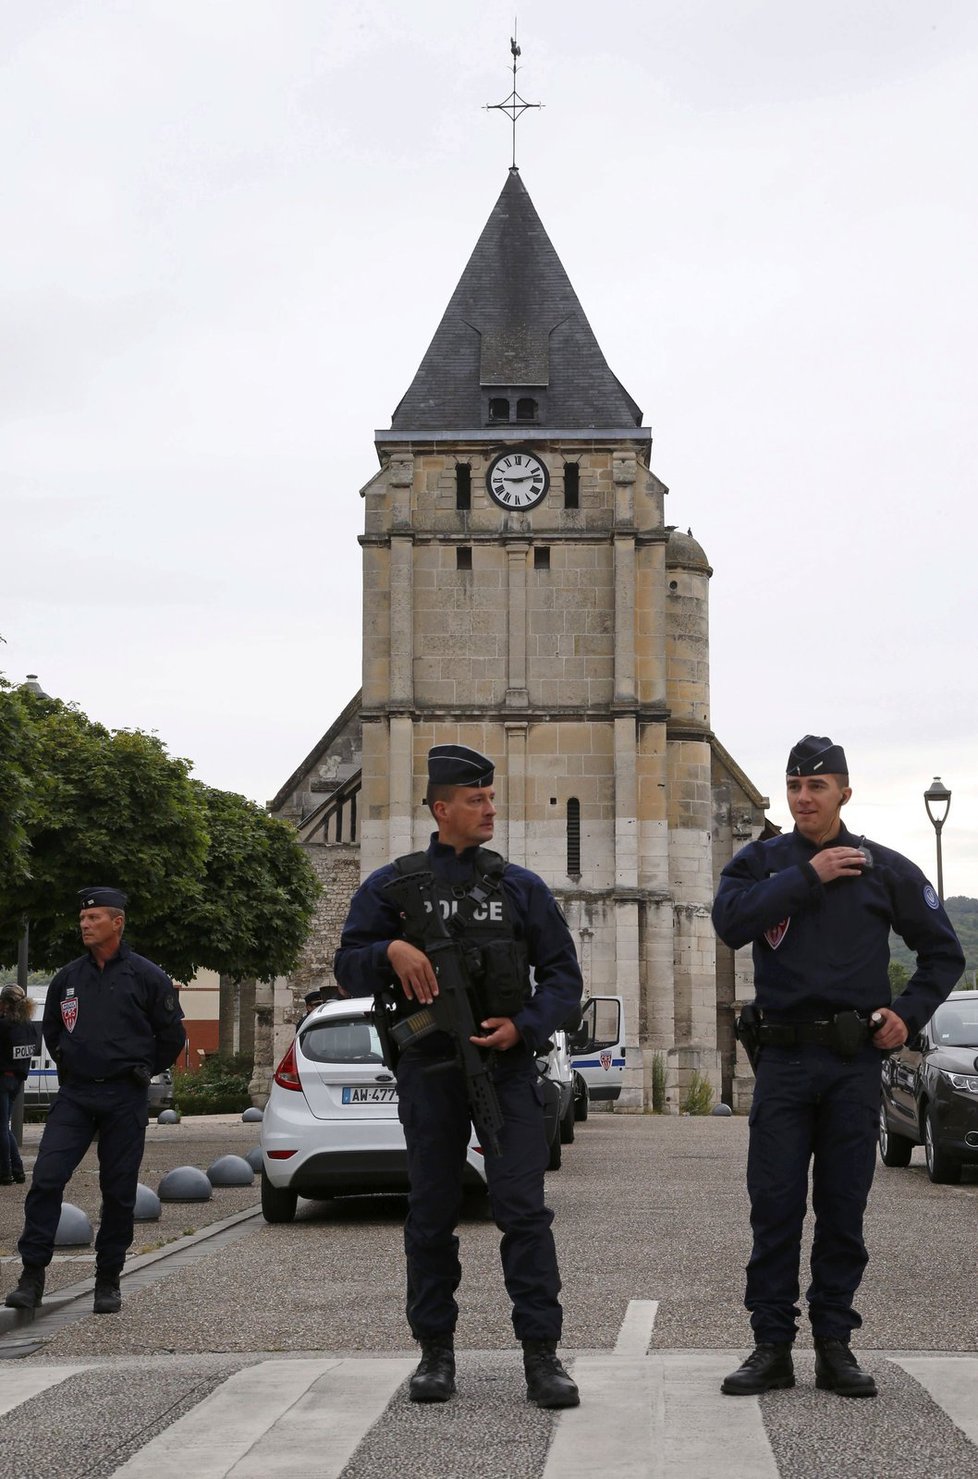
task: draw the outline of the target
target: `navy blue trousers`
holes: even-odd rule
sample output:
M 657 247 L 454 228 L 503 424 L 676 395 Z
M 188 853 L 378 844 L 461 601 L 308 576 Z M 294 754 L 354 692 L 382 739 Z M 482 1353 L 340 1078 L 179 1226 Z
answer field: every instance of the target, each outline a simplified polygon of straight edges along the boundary
M 869 1045 L 847 1062 L 831 1049 L 810 1045 L 795 1049 L 764 1047 L 760 1058 L 751 1112 L 747 1176 L 754 1241 L 747 1272 L 745 1303 L 757 1342 L 790 1343 L 797 1333 L 801 1240 L 812 1166 L 812 1207 L 815 1219 L 810 1284 L 806 1296 L 813 1335 L 846 1341 L 862 1322 L 852 1303 L 868 1259 L 863 1236 L 863 1216 L 875 1169 L 880 1091 L 880 1053 Z
M 134 1082 L 121 1081 L 98 1084 L 70 1084 L 61 1087 L 50 1109 L 34 1167 L 31 1186 L 25 1202 L 25 1226 L 17 1247 L 24 1264 L 47 1267 L 51 1259 L 66 1185 L 97 1134 L 98 1142 L 99 1179 L 102 1198 L 101 1219 L 95 1243 L 97 1271 L 112 1274 L 120 1272 L 133 1236 L 134 1208 L 148 1115 L 146 1090 Z
M 410 1193 L 404 1236 L 407 1265 L 407 1319 L 413 1335 L 419 1340 L 454 1332 L 458 1313 L 455 1295 L 461 1276 L 456 1228 L 461 1210 L 463 1171 L 471 1124 L 464 1079 L 455 1065 L 428 1074 L 423 1069 L 432 1060 L 410 1050 L 401 1057 L 397 1070 L 399 1110 L 407 1144 Z M 504 1122 L 498 1157 L 486 1151 L 485 1162 L 492 1214 L 502 1236 L 500 1250 L 505 1286 L 513 1305 L 512 1320 L 518 1340 L 559 1340 L 561 1330 L 560 1281 L 552 1229 L 553 1213 L 544 1204 L 544 1174 L 548 1159 L 541 1095 L 534 1060 L 520 1045 L 498 1058 L 494 1078 Z
M 0 1176 L 9 1178 L 14 1172 L 23 1173 L 23 1166 L 20 1151 L 15 1137 L 10 1127 L 10 1120 L 17 1097 L 22 1089 L 22 1085 L 12 1092 L 0 1087 Z

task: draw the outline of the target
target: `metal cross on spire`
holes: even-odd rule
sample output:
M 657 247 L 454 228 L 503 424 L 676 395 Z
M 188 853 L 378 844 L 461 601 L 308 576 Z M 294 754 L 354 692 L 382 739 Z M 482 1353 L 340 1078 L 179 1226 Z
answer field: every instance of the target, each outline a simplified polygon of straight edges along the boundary
M 521 96 L 516 88 L 517 72 L 517 60 L 521 54 L 521 49 L 517 43 L 516 34 L 516 25 L 514 21 L 514 35 L 511 39 L 513 82 L 512 92 L 502 103 L 484 106 L 486 111 L 498 110 L 508 114 L 512 123 L 512 147 L 513 151 L 512 168 L 516 169 L 516 127 L 517 121 L 524 111 L 530 108 L 541 108 L 543 104 L 526 102 Z

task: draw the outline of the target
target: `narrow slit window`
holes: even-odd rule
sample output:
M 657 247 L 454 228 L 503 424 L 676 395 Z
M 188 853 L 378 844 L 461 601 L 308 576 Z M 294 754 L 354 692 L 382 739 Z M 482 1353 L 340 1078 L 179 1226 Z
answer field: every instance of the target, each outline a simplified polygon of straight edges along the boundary
M 471 506 L 471 469 L 469 464 L 459 463 L 455 467 L 456 490 L 456 509 L 461 510 L 469 510 Z
M 534 547 L 534 568 L 540 570 L 550 570 L 550 547 L 542 546 Z
M 566 463 L 564 467 L 564 506 L 568 509 L 579 509 L 579 463 Z
M 569 876 L 580 877 L 581 871 L 581 846 L 580 801 L 576 798 L 570 798 L 567 803 L 566 818 L 567 872 Z
M 472 564 L 472 548 L 469 546 L 458 546 L 456 549 L 456 566 L 458 571 L 471 571 L 473 567 Z

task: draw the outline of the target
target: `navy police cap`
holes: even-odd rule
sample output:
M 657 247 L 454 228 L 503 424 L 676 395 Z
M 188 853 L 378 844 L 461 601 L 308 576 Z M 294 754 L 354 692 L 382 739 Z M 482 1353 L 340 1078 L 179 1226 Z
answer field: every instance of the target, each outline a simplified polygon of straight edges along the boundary
M 455 785 L 475 787 L 492 786 L 494 778 L 494 763 L 478 752 L 466 746 L 458 744 L 441 744 L 430 748 L 427 759 L 429 783 L 433 785 Z
M 107 908 L 125 910 L 128 900 L 127 894 L 115 888 L 107 887 L 93 887 L 79 890 L 80 908 Z
M 806 735 L 793 746 L 789 755 L 786 768 L 787 775 L 810 776 L 821 774 L 848 774 L 848 766 L 843 747 L 834 744 L 828 736 Z

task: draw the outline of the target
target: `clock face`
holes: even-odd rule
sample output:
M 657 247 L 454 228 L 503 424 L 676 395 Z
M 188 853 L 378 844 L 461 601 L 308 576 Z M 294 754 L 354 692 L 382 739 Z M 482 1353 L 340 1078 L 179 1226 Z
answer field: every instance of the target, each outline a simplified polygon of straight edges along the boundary
M 542 460 L 534 454 L 525 450 L 501 452 L 491 463 L 486 474 L 486 484 L 490 496 L 500 507 L 523 511 L 531 509 L 541 502 L 546 495 L 549 487 L 549 472 Z

